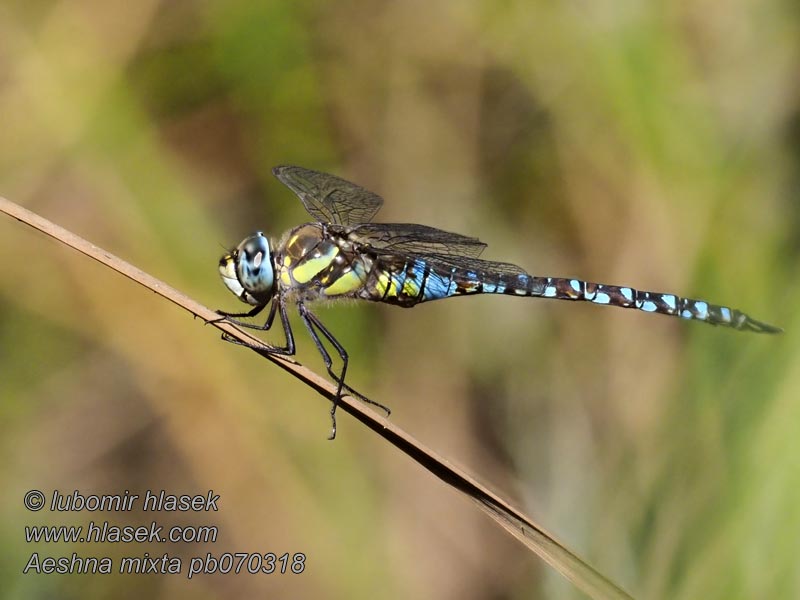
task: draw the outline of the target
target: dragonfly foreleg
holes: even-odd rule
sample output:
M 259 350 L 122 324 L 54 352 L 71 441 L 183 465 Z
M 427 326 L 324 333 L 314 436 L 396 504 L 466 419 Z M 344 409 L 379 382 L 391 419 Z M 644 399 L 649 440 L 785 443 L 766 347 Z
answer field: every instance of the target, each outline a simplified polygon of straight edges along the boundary
M 336 421 L 335 414 L 343 389 L 349 394 L 366 403 L 379 407 L 389 416 L 391 412 L 389 408 L 366 397 L 349 386 L 344 382 L 349 359 L 346 351 L 334 336 L 321 322 L 318 317 L 308 310 L 304 304 L 298 303 L 298 310 L 302 320 L 323 359 L 329 374 L 337 383 L 337 390 L 331 410 L 332 430 L 329 439 L 334 439 L 336 434 Z M 328 340 L 336 350 L 343 363 L 341 373 L 337 374 L 333 369 L 333 362 L 317 331 Z
M 295 344 L 293 334 L 286 310 L 286 304 L 283 296 L 279 296 L 272 303 L 267 320 L 263 326 L 255 326 L 237 321 L 226 316 L 226 320 L 238 326 L 243 326 L 266 331 L 270 329 L 273 323 L 276 312 L 279 312 L 281 321 L 284 331 L 286 341 L 283 347 L 266 344 L 258 345 L 247 343 L 233 337 L 228 334 L 223 332 L 221 337 L 225 341 L 250 348 L 259 352 L 265 352 L 269 354 L 276 354 L 290 356 L 295 355 Z M 259 310 L 254 313 L 258 314 Z M 259 308 L 263 309 L 263 305 Z
M 240 318 L 251 318 L 256 316 L 263 311 L 266 305 L 263 304 L 256 306 L 250 311 L 243 313 L 230 313 L 220 310 L 216 310 L 217 314 L 221 315 L 220 321 L 225 320 L 241 327 L 252 329 L 265 331 L 269 330 L 272 326 L 278 305 L 277 299 L 271 303 L 269 312 L 266 320 L 263 325 L 257 325 L 245 321 L 241 321 Z M 211 321 L 212 323 L 218 321 Z

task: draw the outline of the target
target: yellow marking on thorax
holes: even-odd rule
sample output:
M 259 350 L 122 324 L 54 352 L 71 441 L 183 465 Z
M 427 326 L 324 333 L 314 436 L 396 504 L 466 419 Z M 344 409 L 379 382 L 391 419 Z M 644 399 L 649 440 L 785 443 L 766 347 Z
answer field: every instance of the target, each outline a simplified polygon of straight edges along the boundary
M 292 268 L 292 274 L 296 282 L 302 284 L 309 282 L 317 275 L 332 263 L 339 252 L 339 248 L 333 244 L 329 251 L 317 257 L 311 257 L 307 258 Z
M 298 232 L 291 236 L 287 241 L 285 245 L 286 248 L 289 248 L 297 244 L 300 239 L 301 239 L 301 235 L 302 229 Z M 309 237 L 307 233 L 305 237 Z
M 289 271 L 286 265 L 280 268 L 280 272 L 279 276 L 281 283 L 285 285 L 286 287 L 290 287 L 292 283 Z
M 353 269 L 353 270 L 348 271 L 339 277 L 332 283 L 324 289 L 325 295 L 330 296 L 344 294 L 354 291 L 363 285 L 363 276 L 357 270 Z

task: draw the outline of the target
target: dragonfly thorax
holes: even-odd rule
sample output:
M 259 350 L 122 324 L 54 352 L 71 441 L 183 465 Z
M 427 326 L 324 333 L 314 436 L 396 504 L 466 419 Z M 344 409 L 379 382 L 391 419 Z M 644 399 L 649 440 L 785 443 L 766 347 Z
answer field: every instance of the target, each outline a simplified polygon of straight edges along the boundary
M 244 302 L 256 306 L 267 304 L 272 298 L 274 287 L 274 267 L 268 238 L 259 231 L 242 241 L 233 251 L 224 255 L 220 260 L 219 271 L 223 281 L 227 288 Z

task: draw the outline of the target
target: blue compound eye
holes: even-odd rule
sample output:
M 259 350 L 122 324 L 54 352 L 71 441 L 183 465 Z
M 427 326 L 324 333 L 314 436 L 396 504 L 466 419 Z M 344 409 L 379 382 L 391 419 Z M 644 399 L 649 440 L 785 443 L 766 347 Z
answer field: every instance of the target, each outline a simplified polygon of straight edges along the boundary
M 267 303 L 272 296 L 274 281 L 274 272 L 269 241 L 260 231 L 243 240 L 235 250 L 223 256 L 220 260 L 219 271 L 224 283 L 229 290 L 242 300 L 250 304 L 257 305 Z

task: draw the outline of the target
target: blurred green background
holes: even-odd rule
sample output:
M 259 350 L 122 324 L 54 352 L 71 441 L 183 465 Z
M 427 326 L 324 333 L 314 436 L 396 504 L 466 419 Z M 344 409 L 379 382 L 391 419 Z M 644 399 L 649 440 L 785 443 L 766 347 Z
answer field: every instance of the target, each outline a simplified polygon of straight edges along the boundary
M 394 409 L 392 420 L 511 499 L 608 576 L 637 596 L 652 598 L 794 598 L 800 596 L 800 290 L 797 282 L 800 226 L 800 10 L 791 2 L 530 2 L 514 1 L 384 2 L 5 0 L 0 5 L 0 193 L 139 266 L 213 308 L 243 308 L 221 285 L 215 267 L 223 250 L 258 228 L 276 235 L 308 218 L 297 199 L 270 176 L 271 166 L 287 163 L 338 173 L 386 197 L 379 221 L 417 222 L 481 237 L 489 259 L 513 261 L 536 275 L 569 276 L 682 294 L 734 306 L 787 330 L 781 337 L 750 335 L 667 318 L 580 304 L 487 297 L 431 303 L 406 312 L 389 306 L 357 305 L 319 309 L 323 319 L 351 353 L 350 384 Z M 248 598 L 261 597 L 386 598 L 577 598 L 583 596 L 456 494 L 341 412 L 337 441 L 328 443 L 328 406 L 318 395 L 253 354 L 219 341 L 217 332 L 116 274 L 4 216 L 0 218 L 0 440 L 2 460 L 0 596 L 10 598 Z M 24 524 L 149 523 L 153 514 L 27 513 L 21 499 L 30 488 L 98 493 L 159 491 L 222 494 L 218 514 L 156 515 L 162 524 L 216 524 L 221 531 L 216 545 L 26 545 Z M 301 576 L 23 576 L 20 571 L 34 550 L 43 555 L 203 555 L 207 552 L 305 552 L 308 566 Z M 300 361 L 324 373 L 312 343 L 297 322 Z

